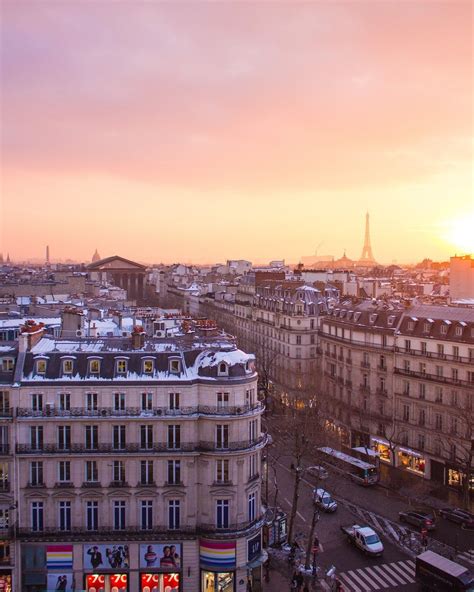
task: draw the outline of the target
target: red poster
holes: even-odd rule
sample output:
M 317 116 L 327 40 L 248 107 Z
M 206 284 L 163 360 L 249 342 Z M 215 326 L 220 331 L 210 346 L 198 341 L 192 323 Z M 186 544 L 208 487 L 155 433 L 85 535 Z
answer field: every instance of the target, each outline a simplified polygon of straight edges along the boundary
M 141 592 L 160 592 L 160 574 L 141 574 Z
M 105 592 L 105 576 L 101 574 L 89 574 L 86 578 L 86 588 L 87 592 Z
M 114 574 L 110 576 L 110 580 L 111 592 L 118 592 L 127 590 L 128 578 L 127 574 Z

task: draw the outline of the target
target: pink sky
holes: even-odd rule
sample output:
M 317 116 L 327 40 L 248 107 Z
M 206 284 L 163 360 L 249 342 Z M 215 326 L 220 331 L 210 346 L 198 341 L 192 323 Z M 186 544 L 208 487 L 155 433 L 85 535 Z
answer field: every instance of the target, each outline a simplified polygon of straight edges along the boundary
M 453 222 L 473 212 L 472 171 L 472 6 L 470 2 L 403 1 L 275 3 L 261 2 L 56 2 L 2 1 L 2 138 L 2 251 L 16 258 L 41 257 L 48 242 L 53 257 L 90 259 L 96 246 L 103 257 L 114 253 L 144 261 L 214 261 L 232 258 L 297 260 L 323 242 L 319 252 L 360 257 L 365 210 L 371 211 L 374 255 L 382 262 L 417 260 L 424 257 L 445 258 L 466 245 L 445 238 Z

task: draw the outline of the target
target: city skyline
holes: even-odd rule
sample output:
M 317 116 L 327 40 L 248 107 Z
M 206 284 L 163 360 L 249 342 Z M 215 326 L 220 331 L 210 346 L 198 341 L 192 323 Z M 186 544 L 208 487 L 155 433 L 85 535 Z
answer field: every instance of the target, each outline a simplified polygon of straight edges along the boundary
M 135 260 L 202 263 L 237 258 L 259 261 L 282 259 L 296 263 L 323 243 L 319 253 L 358 259 L 362 250 L 365 212 L 370 211 L 372 248 L 379 263 L 413 263 L 428 257 L 438 261 L 473 250 L 470 228 L 474 225 L 471 166 L 472 102 L 471 7 L 469 3 L 368 3 L 284 5 L 248 4 L 113 5 L 103 2 L 87 7 L 46 2 L 2 3 L 2 238 L 0 250 L 15 260 L 44 257 L 45 243 L 50 245 L 52 258 L 90 260 L 95 247 L 103 256 L 120 252 Z

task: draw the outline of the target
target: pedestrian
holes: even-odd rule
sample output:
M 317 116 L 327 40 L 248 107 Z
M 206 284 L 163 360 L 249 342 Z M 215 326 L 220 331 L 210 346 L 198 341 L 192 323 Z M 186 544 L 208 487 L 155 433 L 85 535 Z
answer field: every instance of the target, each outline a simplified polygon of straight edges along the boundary
M 298 584 L 297 583 L 297 575 L 296 570 L 293 574 L 292 581 L 291 579 L 290 589 L 292 592 L 296 592 Z
M 300 571 L 296 577 L 297 584 L 297 588 L 298 592 L 301 592 L 301 589 L 304 583 L 304 578 Z

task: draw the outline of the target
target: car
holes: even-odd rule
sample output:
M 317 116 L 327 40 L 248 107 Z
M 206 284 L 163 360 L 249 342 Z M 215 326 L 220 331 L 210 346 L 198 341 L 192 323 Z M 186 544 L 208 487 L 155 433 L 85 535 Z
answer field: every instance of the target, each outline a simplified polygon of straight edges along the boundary
M 466 510 L 459 508 L 451 509 L 453 508 L 444 508 L 439 510 L 440 515 L 444 518 L 453 522 L 460 524 L 465 528 L 474 528 L 474 514 Z
M 430 530 L 434 530 L 436 526 L 435 521 L 432 515 L 426 513 L 413 511 L 406 511 L 404 512 L 399 512 L 399 518 L 400 522 L 407 523 L 420 528 Z
M 307 469 L 307 470 L 309 474 L 314 476 L 318 479 L 324 480 L 328 478 L 328 472 L 324 467 L 317 465 L 316 466 L 312 466 Z
M 316 505 L 324 511 L 331 513 L 335 512 L 337 509 L 337 502 L 331 497 L 330 493 L 323 489 L 319 488 L 313 491 L 313 499 Z

